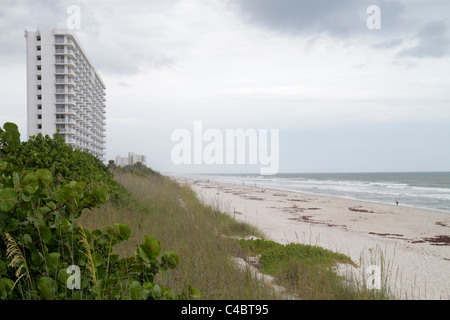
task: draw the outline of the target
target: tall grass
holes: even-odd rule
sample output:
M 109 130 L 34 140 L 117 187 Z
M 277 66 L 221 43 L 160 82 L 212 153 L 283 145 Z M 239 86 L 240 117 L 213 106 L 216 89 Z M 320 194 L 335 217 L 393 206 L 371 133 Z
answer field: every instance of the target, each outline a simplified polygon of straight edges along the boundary
M 388 258 L 385 252 L 378 245 L 374 248 L 369 248 L 365 254 L 361 253 L 358 268 L 353 268 L 347 277 L 355 291 L 357 291 L 359 296 L 374 299 L 393 299 L 398 296 L 402 296 L 396 285 L 401 281 L 399 271 L 399 269 L 394 270 L 393 261 L 394 257 Z
M 336 271 L 337 264 L 346 264 L 353 268 L 357 266 L 349 257 L 320 247 L 295 243 L 284 245 L 272 241 L 262 240 L 257 240 L 240 240 L 241 246 L 248 255 L 253 256 L 259 256 L 259 261 L 261 264 L 261 271 L 275 277 L 280 285 L 284 286 L 291 294 L 306 299 L 333 300 L 388 299 L 392 297 L 386 293 L 388 292 L 386 284 L 383 280 L 383 285 L 378 290 L 370 289 L 367 285 L 367 277 L 365 282 L 357 282 L 355 278 L 345 278 L 339 275 Z
M 256 279 L 251 272 L 239 271 L 231 257 L 240 257 L 247 261 L 250 256 L 258 256 L 262 267 L 261 271 L 274 277 L 279 285 L 283 286 L 291 294 L 302 299 L 389 299 L 393 297 L 388 293 L 385 277 L 381 290 L 368 290 L 365 278 L 361 283 L 355 278 L 349 280 L 338 275 L 335 269 L 338 263 L 356 266 L 349 257 L 316 246 L 297 244 L 284 245 L 263 239 L 264 235 L 255 227 L 249 224 L 236 221 L 232 216 L 221 213 L 216 207 L 205 206 L 198 198 L 192 189 L 186 185 L 181 186 L 170 178 L 155 174 L 147 175 L 118 169 L 114 171 L 115 179 L 129 190 L 133 200 L 123 208 L 109 203 L 84 215 L 77 222 L 89 229 L 103 228 L 114 223 L 128 224 L 132 232 L 129 240 L 118 245 L 115 251 L 122 256 L 129 256 L 143 240 L 145 235 L 154 235 L 161 243 L 163 251 L 173 249 L 180 257 L 179 268 L 160 274 L 157 280 L 161 285 L 173 288 L 175 292 L 185 291 L 189 283 L 202 292 L 201 298 L 210 300 L 221 299 L 281 299 L 285 297 L 270 286 Z M 235 240 L 250 235 L 259 237 L 263 240 Z M 389 270 L 383 269 L 383 274 Z
M 279 299 L 279 295 L 268 286 L 254 279 L 248 272 L 238 272 L 230 257 L 237 254 L 241 250 L 239 244 L 231 236 L 261 235 L 256 228 L 244 223 L 237 222 L 231 217 L 201 203 L 193 191 L 188 186 L 180 186 L 169 178 L 157 175 L 140 175 L 116 169 L 114 173 L 116 180 L 128 189 L 132 196 L 130 204 L 121 208 L 111 204 L 107 204 L 90 212 L 86 212 L 77 222 L 88 229 L 103 228 L 114 223 L 124 223 L 130 225 L 131 235 L 129 240 L 117 246 L 117 253 L 122 256 L 129 256 L 143 240 L 145 235 L 153 235 L 161 242 L 162 251 L 174 249 L 181 259 L 178 268 L 161 274 L 157 280 L 161 285 L 171 287 L 176 292 L 185 291 L 189 284 L 200 290 L 202 299 Z

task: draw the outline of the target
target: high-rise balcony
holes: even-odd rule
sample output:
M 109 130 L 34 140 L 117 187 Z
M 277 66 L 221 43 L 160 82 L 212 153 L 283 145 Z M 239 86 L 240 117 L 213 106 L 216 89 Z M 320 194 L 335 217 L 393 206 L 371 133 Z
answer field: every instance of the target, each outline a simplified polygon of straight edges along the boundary
M 63 36 L 59 37 L 55 37 L 55 44 L 60 45 L 64 45 L 68 47 L 69 47 L 74 50 L 76 49 L 75 44 L 73 41 L 66 36 Z
M 61 46 L 56 46 L 55 50 L 55 54 L 61 54 L 70 56 L 74 58 L 75 58 L 75 54 L 73 50 L 71 48 L 64 46 L 59 45 Z
M 74 116 L 76 115 L 75 111 L 70 107 L 66 106 L 62 108 L 60 107 L 56 107 L 56 113 L 59 114 L 64 114 Z
M 66 94 L 68 96 L 72 96 L 72 97 L 75 101 L 75 94 L 74 90 L 70 87 L 66 86 L 68 87 L 62 88 L 57 88 L 56 91 L 57 94 Z
M 63 84 L 71 87 L 74 88 L 75 86 L 74 80 L 71 78 L 66 76 L 62 79 L 56 78 L 55 81 L 56 84 Z
M 71 68 L 76 68 L 76 66 L 74 60 L 69 57 L 65 56 L 62 57 L 57 55 L 55 58 L 55 64 L 58 65 L 67 65 L 73 67 Z
M 77 134 L 76 133 L 76 132 L 73 128 L 69 127 L 67 128 L 57 128 L 57 131 L 58 129 L 60 133 L 68 134 L 73 135 Z
M 66 66 L 63 66 L 59 65 L 55 67 L 55 74 L 62 75 L 66 75 L 70 76 L 74 78 L 76 77 L 74 70 L 75 69 L 70 68 Z M 59 59 L 59 60 L 63 61 L 60 59 Z
M 58 97 L 57 95 L 56 99 L 56 103 L 61 104 L 66 104 L 71 106 L 74 107 L 76 106 L 76 102 L 70 96 Z
M 76 120 L 70 117 L 66 117 L 64 118 L 57 118 L 55 119 L 56 123 L 62 124 L 75 125 L 76 125 Z

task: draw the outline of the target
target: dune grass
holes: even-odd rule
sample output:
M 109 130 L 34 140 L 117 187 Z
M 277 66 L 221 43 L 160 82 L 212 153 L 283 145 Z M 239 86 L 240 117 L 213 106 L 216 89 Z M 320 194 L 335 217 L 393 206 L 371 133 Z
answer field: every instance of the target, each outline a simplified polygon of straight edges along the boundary
M 304 299 L 389 299 L 386 290 L 367 290 L 365 286 L 350 284 L 335 273 L 334 268 L 337 263 L 355 264 L 348 257 L 316 246 L 297 244 L 284 245 L 264 239 L 266 237 L 257 228 L 249 224 L 236 221 L 232 216 L 221 213 L 217 209 L 203 205 L 192 189 L 186 185 L 181 185 L 167 177 L 156 174 L 142 174 L 119 169 L 113 171 L 116 180 L 128 189 L 132 198 L 130 204 L 120 207 L 110 203 L 85 214 L 77 222 L 89 229 L 103 228 L 114 223 L 129 224 L 131 231 L 130 240 L 117 246 L 117 254 L 128 257 L 143 240 L 145 235 L 155 236 L 161 243 L 163 251 L 173 249 L 180 257 L 179 268 L 160 274 L 158 281 L 161 285 L 173 288 L 175 292 L 182 292 L 190 284 L 201 291 L 201 299 L 213 300 L 222 299 L 256 300 L 271 299 L 282 299 L 281 295 L 275 291 L 268 285 L 257 280 L 248 272 L 238 271 L 231 257 L 242 257 L 245 261 L 251 256 L 257 256 L 262 267 L 260 271 L 273 276 L 277 282 L 295 296 Z M 255 236 L 262 240 L 238 240 L 247 236 Z
M 245 240 L 241 239 L 240 242 L 241 247 L 248 256 L 254 256 L 259 257 L 260 271 L 276 278 L 279 284 L 285 287 L 290 294 L 308 300 L 361 300 L 374 299 L 379 300 L 392 298 L 387 293 L 386 287 L 383 287 L 379 290 L 368 289 L 365 281 L 358 283 L 352 279 L 345 279 L 337 273 L 335 269 L 337 264 L 348 264 L 356 268 L 356 265 L 348 256 L 326 249 L 316 246 L 294 243 L 290 243 L 285 245 L 272 241 L 262 239 L 252 240 Z
M 151 235 L 157 238 L 161 243 L 162 251 L 174 249 L 180 258 L 179 266 L 174 270 L 162 273 L 158 281 L 161 285 L 171 287 L 176 293 L 185 290 L 190 283 L 201 292 L 201 299 L 276 299 L 280 297 L 269 287 L 253 279 L 250 274 L 243 272 L 237 272 L 236 268 L 231 259 L 231 255 L 240 250 L 239 245 L 231 236 L 261 235 L 256 228 L 250 225 L 238 222 L 230 217 L 200 203 L 193 191 L 187 186 L 182 187 L 169 178 L 157 175 L 141 175 L 120 170 L 116 170 L 114 174 L 116 180 L 127 188 L 133 197 L 129 205 L 120 208 L 112 204 L 107 204 L 99 208 L 86 213 L 77 222 L 89 229 L 103 228 L 114 223 L 124 223 L 129 225 L 131 230 L 131 236 L 129 240 L 117 246 L 117 254 L 124 256 L 129 256 L 143 240 L 145 235 Z

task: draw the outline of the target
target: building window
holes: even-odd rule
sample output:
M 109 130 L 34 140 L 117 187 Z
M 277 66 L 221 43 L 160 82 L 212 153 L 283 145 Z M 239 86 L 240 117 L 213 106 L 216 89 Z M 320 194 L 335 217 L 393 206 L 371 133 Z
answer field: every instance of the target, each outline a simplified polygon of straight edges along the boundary
M 37 56 L 37 60 L 40 61 L 41 61 L 41 56 Z
M 42 129 L 42 124 L 39 124 L 37 125 L 38 129 Z
M 36 47 L 37 51 L 41 51 L 41 46 L 38 46 Z
M 42 80 L 41 75 L 37 75 L 37 80 L 41 80 L 41 78 Z
M 63 104 L 56 104 L 56 112 L 59 113 L 64 113 L 65 111 L 65 105 Z
M 37 35 L 36 38 L 37 41 L 41 41 L 41 36 L 39 35 Z
M 66 132 L 67 132 L 67 131 L 64 124 L 56 124 L 56 129 L 60 131 L 59 132 L 63 133 Z
M 56 102 L 65 102 L 65 95 L 58 95 L 57 93 L 56 98 Z
M 42 110 L 42 105 L 40 104 L 38 104 L 37 107 L 38 110 Z
M 64 83 L 65 81 L 65 76 L 63 75 L 56 75 L 56 83 Z
M 37 70 L 40 71 L 41 69 L 41 65 L 37 65 Z
M 42 119 L 42 115 L 40 114 L 37 115 L 38 120 L 41 120 Z
M 64 93 L 65 91 L 65 86 L 63 85 L 57 85 L 55 86 L 56 88 L 56 93 Z
M 56 73 L 64 73 L 65 69 L 65 67 L 60 65 L 56 65 L 55 67 L 56 69 Z
M 64 53 L 64 46 L 58 45 L 55 46 L 56 53 Z
M 64 43 L 64 36 L 58 35 L 56 35 L 55 38 L 55 42 L 58 43 Z
M 57 56 L 55 56 L 56 62 L 57 63 L 64 63 L 64 56 L 55 55 Z
M 37 90 L 42 90 L 42 86 L 40 85 L 38 85 L 37 88 Z
M 37 98 L 38 100 L 42 100 L 42 95 L 38 95 Z

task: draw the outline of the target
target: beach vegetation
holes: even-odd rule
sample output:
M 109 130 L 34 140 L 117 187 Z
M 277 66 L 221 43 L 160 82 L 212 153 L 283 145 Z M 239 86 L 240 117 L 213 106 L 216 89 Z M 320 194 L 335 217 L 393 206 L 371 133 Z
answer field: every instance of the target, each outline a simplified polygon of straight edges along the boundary
M 368 290 L 366 286 L 362 286 L 356 282 L 350 281 L 337 273 L 336 269 L 339 264 L 347 264 L 356 267 L 356 264 L 346 255 L 316 246 L 297 243 L 281 244 L 273 241 L 262 239 L 240 239 L 239 242 L 241 247 L 245 253 L 245 258 L 252 257 L 258 257 L 260 271 L 276 278 L 278 284 L 284 287 L 292 294 L 302 299 L 315 300 L 348 300 L 371 299 L 387 299 L 391 298 L 386 292 L 386 290 Z
M 95 187 L 102 187 L 107 189 L 112 201 L 122 203 L 128 201 L 128 195 L 126 189 L 114 180 L 113 175 L 99 158 L 95 157 L 90 154 L 79 149 L 74 149 L 70 146 L 66 144 L 64 139 L 57 132 L 53 136 L 38 134 L 39 135 L 29 137 L 27 141 L 20 142 L 20 134 L 17 129 L 13 129 L 15 124 L 9 123 L 5 123 L 6 129 L 3 130 L 3 136 L 8 139 L 8 143 L 4 143 L 4 149 L 2 153 L 3 160 L 9 164 L 13 171 L 30 171 L 42 169 L 49 170 L 53 176 L 52 185 L 60 186 L 67 182 L 74 181 L 83 181 L 90 186 Z
M 0 299 L 204 299 L 208 300 L 227 299 L 251 300 L 282 299 L 286 297 L 250 273 L 237 268 L 233 257 L 256 257 L 261 272 L 271 275 L 294 296 L 303 299 L 385 299 L 386 295 L 350 285 L 334 271 L 336 264 L 354 264 L 347 256 L 318 247 L 293 243 L 285 245 L 271 241 L 255 226 L 235 219 L 235 215 L 228 215 L 213 207 L 205 205 L 191 188 L 140 164 L 120 168 L 110 161 L 106 167 L 98 158 L 67 146 L 62 138 L 39 135 L 21 143 L 17 125 L 7 122 L 0 130 Z M 80 267 L 81 275 L 80 283 L 72 282 L 74 266 Z
M 108 203 L 92 210 L 91 214 L 80 217 L 77 222 L 86 228 L 96 229 L 114 222 L 129 225 L 131 232 L 129 241 L 118 244 L 115 252 L 121 256 L 126 256 L 133 252 L 136 244 L 141 243 L 146 234 L 151 234 L 161 241 L 162 250 L 174 249 L 179 257 L 178 267 L 169 273 L 161 273 L 156 277 L 159 284 L 172 288 L 175 292 L 188 290 L 187 282 L 198 290 L 199 298 L 208 300 L 231 299 L 252 300 L 281 298 L 274 290 L 265 284 L 256 280 L 251 274 L 239 271 L 231 257 L 236 256 L 241 250 L 235 239 L 251 235 L 264 236 L 257 228 L 247 223 L 238 222 L 232 217 L 202 203 L 191 188 L 165 176 L 157 174 L 145 174 L 124 168 L 115 167 L 112 171 L 116 180 L 128 190 L 132 196 L 130 203 L 122 209 Z
M 131 234 L 129 226 L 121 223 L 115 223 L 93 230 L 88 230 L 75 222 L 83 215 L 88 215 L 91 210 L 107 203 L 119 208 L 118 204 L 110 200 L 110 191 L 119 185 L 98 159 L 86 153 L 66 147 L 64 140 L 39 136 L 21 144 L 17 125 L 6 122 L 0 130 L 0 299 L 58 300 L 63 299 L 136 299 L 140 300 L 190 298 L 199 294 L 192 286 L 176 295 L 172 288 L 158 285 L 156 278 L 160 272 L 177 268 L 179 257 L 173 250 L 162 251 L 160 241 L 153 236 L 146 235 L 127 257 L 121 257 L 114 252 L 115 246 L 129 239 Z M 72 279 L 70 271 L 75 266 L 83 270 L 81 279 Z M 76 290 L 71 290 L 72 280 L 76 282 Z

